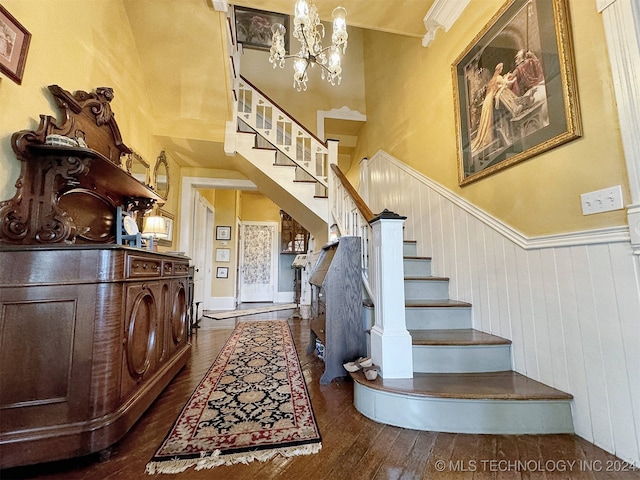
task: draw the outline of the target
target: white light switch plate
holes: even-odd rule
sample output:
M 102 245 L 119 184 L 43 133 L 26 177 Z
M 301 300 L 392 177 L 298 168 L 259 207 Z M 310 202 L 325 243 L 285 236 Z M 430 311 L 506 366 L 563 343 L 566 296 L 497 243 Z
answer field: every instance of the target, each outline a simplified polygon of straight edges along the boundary
M 581 202 L 583 215 L 588 215 L 610 211 L 618 210 L 623 208 L 621 185 L 616 186 L 596 191 L 587 193 L 581 195 Z

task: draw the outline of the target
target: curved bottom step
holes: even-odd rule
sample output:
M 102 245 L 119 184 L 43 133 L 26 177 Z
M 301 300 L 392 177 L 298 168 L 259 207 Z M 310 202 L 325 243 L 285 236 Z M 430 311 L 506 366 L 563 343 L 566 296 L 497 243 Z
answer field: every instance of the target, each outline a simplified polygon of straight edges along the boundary
M 410 429 L 456 433 L 494 434 L 550 434 L 574 432 L 571 411 L 571 396 L 516 373 L 511 371 L 482 374 L 415 374 L 414 379 L 397 379 L 368 381 L 361 372 L 351 373 L 354 383 L 354 405 L 359 412 L 371 419 L 378 422 Z

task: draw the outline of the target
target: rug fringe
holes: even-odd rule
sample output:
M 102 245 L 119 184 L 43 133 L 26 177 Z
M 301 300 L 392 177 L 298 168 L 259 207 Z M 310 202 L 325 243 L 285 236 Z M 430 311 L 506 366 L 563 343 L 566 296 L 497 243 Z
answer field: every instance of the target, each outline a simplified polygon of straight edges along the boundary
M 225 455 L 221 455 L 219 449 L 209 455 L 204 453 L 201 457 L 186 459 L 175 458 L 165 461 L 152 461 L 147 464 L 145 470 L 147 474 L 153 475 L 157 473 L 164 474 L 175 474 L 183 472 L 194 465 L 195 470 L 209 469 L 222 465 L 228 466 L 240 463 L 247 464 L 256 460 L 262 462 L 268 461 L 278 455 L 285 457 L 289 457 L 314 454 L 319 452 L 322 447 L 321 443 L 303 445 L 265 450 L 254 451 Z

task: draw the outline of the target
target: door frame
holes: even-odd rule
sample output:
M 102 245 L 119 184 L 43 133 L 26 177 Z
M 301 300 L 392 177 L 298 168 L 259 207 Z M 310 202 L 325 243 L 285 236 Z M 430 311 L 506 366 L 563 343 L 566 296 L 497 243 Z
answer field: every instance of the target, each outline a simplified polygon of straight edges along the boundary
M 271 293 L 271 302 L 277 303 L 278 293 L 279 256 L 279 222 L 273 221 L 241 221 L 239 257 L 238 268 L 238 288 L 237 292 L 238 304 L 245 301 L 242 297 L 242 288 L 244 269 L 244 227 L 247 225 L 260 225 L 274 227 L 274 232 L 271 249 L 272 254 L 271 263 L 271 273 L 273 284 L 273 289 Z
M 251 191 L 257 191 L 258 187 L 250 180 L 242 179 L 215 178 L 197 177 L 186 177 L 182 177 L 180 199 L 180 214 L 176 220 L 177 220 L 179 234 L 178 243 L 180 247 L 179 250 L 184 252 L 187 256 L 192 257 L 193 253 L 193 241 L 192 226 L 194 210 L 194 201 L 197 188 L 214 189 L 225 189 Z M 204 305 L 206 309 L 210 309 L 214 302 L 214 299 L 211 294 L 211 287 L 205 294 Z

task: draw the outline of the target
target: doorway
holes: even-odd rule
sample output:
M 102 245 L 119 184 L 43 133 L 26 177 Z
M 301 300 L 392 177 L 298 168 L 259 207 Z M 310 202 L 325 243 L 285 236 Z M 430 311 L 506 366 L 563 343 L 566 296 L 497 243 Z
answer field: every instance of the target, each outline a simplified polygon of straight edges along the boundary
M 243 222 L 240 237 L 239 302 L 274 302 L 276 297 L 277 283 L 277 270 L 278 222 Z

